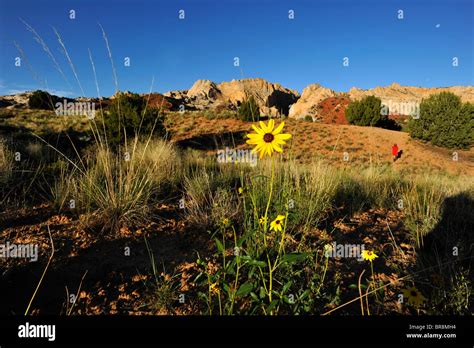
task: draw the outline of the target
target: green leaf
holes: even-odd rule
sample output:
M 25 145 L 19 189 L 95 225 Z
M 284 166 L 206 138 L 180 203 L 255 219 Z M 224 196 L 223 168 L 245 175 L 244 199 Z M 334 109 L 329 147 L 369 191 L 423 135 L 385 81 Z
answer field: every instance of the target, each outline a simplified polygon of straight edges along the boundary
M 229 293 L 230 288 L 228 284 L 226 283 L 224 283 L 223 286 L 224 291 L 227 293 Z
M 223 245 L 221 241 L 219 239 L 215 238 L 215 240 L 218 251 L 222 253 L 225 250 Z
M 289 264 L 303 261 L 311 254 L 307 253 L 288 253 L 290 254 L 285 254 L 282 258 L 282 263 L 287 263 Z
M 260 287 L 259 297 L 262 299 L 265 298 L 266 295 L 265 290 L 263 287 Z
M 254 266 L 261 267 L 263 268 L 267 266 L 267 263 L 263 261 L 254 260 L 250 260 L 252 261 L 249 261 L 249 265 Z
M 289 281 L 283 286 L 282 293 L 286 293 L 288 291 L 292 284 L 292 281 L 291 280 Z
M 243 297 L 249 294 L 253 289 L 253 284 L 248 282 L 246 282 L 240 286 L 236 293 L 236 296 Z
M 250 295 L 253 300 L 257 302 L 259 302 L 259 298 L 257 296 L 254 292 L 250 292 Z
M 353 289 L 358 289 L 358 285 L 356 284 L 350 284 L 348 287 L 348 288 Z M 368 288 L 367 287 L 365 284 L 361 284 L 361 288 L 364 289 Z
M 278 305 L 279 301 L 277 300 L 273 300 L 267 308 L 267 312 L 270 312 L 271 311 Z
M 303 300 L 304 299 L 310 295 L 310 290 L 308 289 L 306 290 L 300 295 L 299 300 Z
M 241 261 L 247 262 L 253 259 L 249 256 L 247 255 L 241 255 L 240 257 Z

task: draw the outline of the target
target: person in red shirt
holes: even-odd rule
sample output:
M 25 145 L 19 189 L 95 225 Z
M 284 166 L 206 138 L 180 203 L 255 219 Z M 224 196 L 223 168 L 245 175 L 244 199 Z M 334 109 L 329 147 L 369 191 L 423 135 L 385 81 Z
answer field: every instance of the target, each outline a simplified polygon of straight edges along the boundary
M 395 162 L 399 155 L 399 149 L 397 145 L 398 144 L 394 144 L 392 147 L 392 151 L 393 161 Z

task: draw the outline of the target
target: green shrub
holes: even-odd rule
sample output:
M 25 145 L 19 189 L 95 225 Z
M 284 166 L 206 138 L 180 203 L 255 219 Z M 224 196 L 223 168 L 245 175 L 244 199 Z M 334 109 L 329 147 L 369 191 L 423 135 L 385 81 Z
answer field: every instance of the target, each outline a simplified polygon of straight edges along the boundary
M 308 115 L 307 114 L 304 118 L 304 120 L 309 122 L 313 122 L 313 120 L 312 116 Z
M 242 102 L 238 109 L 238 115 L 241 120 L 246 121 L 250 121 L 254 122 L 259 120 L 260 114 L 259 107 L 256 102 L 252 95 L 248 100 Z
M 374 96 L 368 96 L 359 101 L 354 101 L 349 104 L 345 111 L 345 116 L 349 123 L 360 126 L 371 126 L 399 130 L 400 128 L 394 121 L 388 118 L 389 111 L 387 107 L 383 108 L 380 99 Z
M 164 126 L 164 116 L 160 114 L 158 109 L 148 107 L 146 98 L 139 95 L 131 93 L 132 94 L 119 94 L 112 102 L 108 112 L 104 117 L 104 126 L 107 137 L 107 141 L 110 146 L 114 146 L 125 143 L 125 139 L 129 139 L 142 136 L 147 137 L 152 136 L 157 137 L 161 137 L 166 134 L 166 130 Z
M 41 90 L 37 90 L 32 93 L 28 100 L 28 105 L 30 109 L 38 109 L 53 110 L 54 106 L 54 99 L 56 99 L 47 92 Z
M 474 142 L 474 105 L 467 103 L 462 103 L 460 97 L 448 92 L 443 92 L 431 96 L 427 99 L 423 100 L 420 106 L 420 117 L 409 121 L 409 130 L 411 137 L 431 142 L 434 145 L 450 148 L 469 148 Z

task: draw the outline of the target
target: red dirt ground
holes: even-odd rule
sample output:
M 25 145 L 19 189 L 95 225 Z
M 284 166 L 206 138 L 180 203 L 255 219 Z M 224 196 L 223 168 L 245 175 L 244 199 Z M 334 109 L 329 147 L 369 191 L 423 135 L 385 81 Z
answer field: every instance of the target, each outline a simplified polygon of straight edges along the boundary
M 318 106 L 319 114 L 318 119 L 321 123 L 330 124 L 341 124 L 345 125 L 349 124 L 345 117 L 345 110 L 350 102 L 350 99 L 346 97 L 331 97 L 322 101 Z

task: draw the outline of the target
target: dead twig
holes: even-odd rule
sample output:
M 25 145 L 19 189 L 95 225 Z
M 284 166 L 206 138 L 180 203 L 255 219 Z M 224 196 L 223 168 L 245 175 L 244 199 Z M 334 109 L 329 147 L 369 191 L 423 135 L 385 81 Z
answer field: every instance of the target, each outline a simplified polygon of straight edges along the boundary
M 36 288 L 31 298 L 27 308 L 24 315 L 28 315 L 29 310 L 39 289 L 41 285 L 45 275 L 54 256 L 55 250 L 49 225 L 47 225 L 49 235 L 51 243 L 52 249 L 52 251 L 47 264 L 40 279 Z

